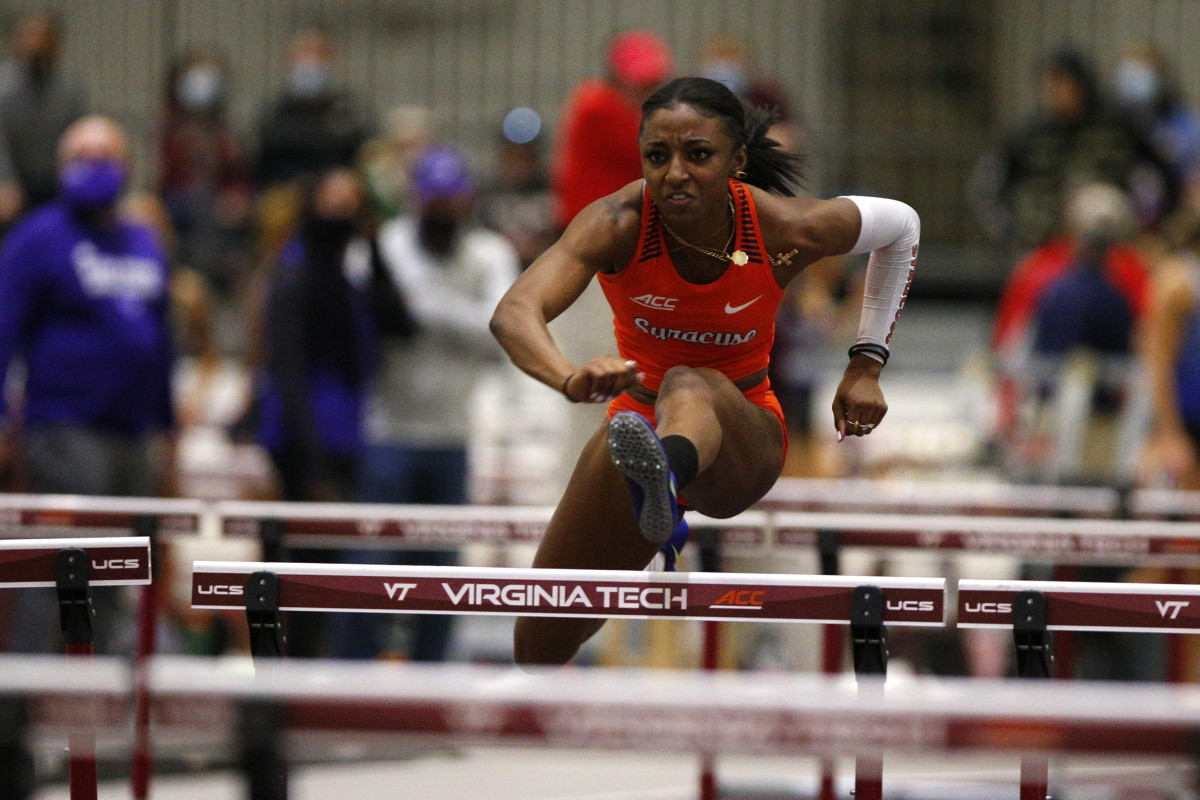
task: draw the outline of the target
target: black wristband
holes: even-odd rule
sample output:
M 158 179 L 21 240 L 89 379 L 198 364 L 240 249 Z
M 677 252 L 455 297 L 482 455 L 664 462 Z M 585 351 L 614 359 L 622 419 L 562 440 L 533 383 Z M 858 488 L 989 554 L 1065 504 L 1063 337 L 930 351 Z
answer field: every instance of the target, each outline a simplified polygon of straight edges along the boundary
M 889 352 L 888 348 L 882 345 L 871 343 L 860 343 L 854 345 L 849 348 L 848 354 L 851 358 L 860 353 L 866 354 L 881 361 L 885 366 L 889 357 Z
M 573 403 L 577 402 L 569 395 L 568 388 L 569 381 L 573 378 L 576 373 L 570 373 L 564 380 L 561 388 L 561 392 L 568 401 Z

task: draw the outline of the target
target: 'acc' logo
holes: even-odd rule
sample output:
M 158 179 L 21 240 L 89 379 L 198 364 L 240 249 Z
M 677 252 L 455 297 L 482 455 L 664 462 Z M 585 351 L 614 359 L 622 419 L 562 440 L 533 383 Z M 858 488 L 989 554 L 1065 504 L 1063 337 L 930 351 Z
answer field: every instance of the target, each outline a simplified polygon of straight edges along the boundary
M 721 596 L 710 608 L 728 607 L 743 608 L 762 608 L 765 590 L 730 590 Z
M 653 294 L 646 294 L 639 296 L 629 298 L 634 302 L 645 307 L 666 310 L 674 310 L 678 302 L 678 299 L 652 295 Z

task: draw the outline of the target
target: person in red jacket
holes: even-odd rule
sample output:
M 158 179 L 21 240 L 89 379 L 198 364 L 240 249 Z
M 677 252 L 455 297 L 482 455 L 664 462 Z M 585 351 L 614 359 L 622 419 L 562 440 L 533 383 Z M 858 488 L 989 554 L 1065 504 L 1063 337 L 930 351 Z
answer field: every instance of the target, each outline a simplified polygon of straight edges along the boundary
M 637 136 L 641 119 L 640 104 L 673 70 L 673 57 L 666 43 L 653 32 L 632 30 L 620 33 L 610 41 L 607 49 L 605 78 L 587 80 L 576 88 L 563 110 L 552 171 L 552 186 L 555 196 L 557 221 L 562 229 L 588 204 L 619 189 L 643 174 Z

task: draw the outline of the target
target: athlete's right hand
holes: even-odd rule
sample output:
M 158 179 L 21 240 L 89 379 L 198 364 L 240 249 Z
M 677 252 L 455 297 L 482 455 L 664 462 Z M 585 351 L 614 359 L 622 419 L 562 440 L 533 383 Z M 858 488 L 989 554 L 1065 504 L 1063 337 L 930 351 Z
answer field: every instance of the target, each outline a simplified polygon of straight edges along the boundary
M 635 362 L 612 356 L 602 356 L 590 360 L 569 377 L 562 388 L 565 395 L 573 402 L 608 402 L 639 382 L 644 378 L 644 374 L 639 371 Z

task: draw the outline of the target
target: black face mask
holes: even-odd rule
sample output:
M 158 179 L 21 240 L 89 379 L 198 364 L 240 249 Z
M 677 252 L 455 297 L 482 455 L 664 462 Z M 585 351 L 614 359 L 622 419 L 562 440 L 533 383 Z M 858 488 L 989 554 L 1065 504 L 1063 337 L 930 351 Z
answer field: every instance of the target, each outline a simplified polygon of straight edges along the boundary
M 436 217 L 423 217 L 419 224 L 419 234 L 420 240 L 425 247 L 435 254 L 444 255 L 450 252 L 453 248 L 460 224 L 457 220 L 450 218 L 444 218 Z
M 305 227 L 305 238 L 315 246 L 333 248 L 344 246 L 355 233 L 357 228 L 354 219 L 346 217 L 317 217 L 310 220 Z

